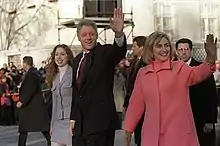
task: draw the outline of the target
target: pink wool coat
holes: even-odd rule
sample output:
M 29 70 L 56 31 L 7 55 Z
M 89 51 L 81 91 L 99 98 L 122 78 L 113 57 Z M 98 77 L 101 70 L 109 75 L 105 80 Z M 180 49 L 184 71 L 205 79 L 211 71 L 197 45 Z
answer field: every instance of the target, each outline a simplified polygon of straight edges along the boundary
M 188 87 L 192 85 L 196 84 L 202 81 L 211 75 L 214 71 L 208 63 L 204 63 L 199 66 L 195 67 L 191 67 L 181 61 L 167 61 L 163 63 L 155 62 L 143 68 L 141 68 L 137 76 L 134 88 L 129 104 L 126 114 L 123 129 L 128 131 L 133 132 L 139 120 L 145 111 L 145 117 L 142 129 L 142 146 L 199 146 L 199 144 L 194 124 L 188 92 Z

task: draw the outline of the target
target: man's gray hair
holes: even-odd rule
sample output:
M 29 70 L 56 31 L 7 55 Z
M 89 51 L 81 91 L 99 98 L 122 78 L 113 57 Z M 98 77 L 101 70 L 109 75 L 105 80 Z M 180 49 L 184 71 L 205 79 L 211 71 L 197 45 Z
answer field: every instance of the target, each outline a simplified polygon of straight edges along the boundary
M 91 26 L 96 32 L 98 36 L 97 25 L 96 24 L 93 20 L 83 19 L 77 24 L 77 34 L 78 34 L 82 27 L 85 26 Z

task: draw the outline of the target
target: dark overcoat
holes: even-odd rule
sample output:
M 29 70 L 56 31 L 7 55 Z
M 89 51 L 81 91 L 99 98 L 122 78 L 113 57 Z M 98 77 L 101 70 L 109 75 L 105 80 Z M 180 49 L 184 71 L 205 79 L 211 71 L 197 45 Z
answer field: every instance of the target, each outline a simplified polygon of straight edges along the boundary
M 50 121 L 49 120 L 49 116 L 47 110 L 46 105 L 44 101 L 42 93 L 40 84 L 41 80 L 37 70 L 34 68 L 30 68 L 25 75 L 25 76 L 20 89 L 19 94 L 20 101 L 23 103 L 22 107 L 18 109 L 19 111 L 19 132 L 36 132 L 45 131 L 49 130 Z

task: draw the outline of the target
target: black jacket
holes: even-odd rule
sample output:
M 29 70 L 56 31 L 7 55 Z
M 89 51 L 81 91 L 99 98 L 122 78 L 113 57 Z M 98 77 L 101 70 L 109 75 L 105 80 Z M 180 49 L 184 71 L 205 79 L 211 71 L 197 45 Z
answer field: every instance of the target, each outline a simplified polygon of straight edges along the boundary
M 209 78 L 202 82 L 196 85 L 190 87 L 189 92 L 192 110 L 195 121 L 196 122 L 212 123 L 216 123 L 217 121 L 217 93 L 215 81 L 213 76 L 212 74 Z M 201 62 L 199 62 L 192 58 L 191 63 L 190 61 L 190 66 L 197 66 L 201 64 Z
M 47 111 L 46 104 L 45 104 L 41 90 L 40 82 L 41 80 L 37 70 L 34 68 L 30 68 L 26 74 L 25 75 L 23 82 L 19 91 L 19 97 L 21 102 L 23 103 L 22 107 L 18 109 L 19 111 L 19 132 L 36 132 L 49 130 L 50 121 L 49 120 L 49 116 Z
M 121 48 L 115 43 L 112 45 L 105 45 L 97 44 L 90 52 L 87 60 L 86 61 L 86 65 L 85 69 L 81 88 L 78 90 L 76 86 L 76 75 L 78 66 L 83 54 L 82 52 L 74 58 L 73 63 L 73 95 L 71 115 L 71 119 L 75 120 L 74 135 L 90 134 L 99 132 L 111 129 L 115 129 L 117 125 L 117 117 L 113 93 L 113 82 L 115 67 L 125 56 L 127 49 L 126 38 L 125 38 L 124 44 Z

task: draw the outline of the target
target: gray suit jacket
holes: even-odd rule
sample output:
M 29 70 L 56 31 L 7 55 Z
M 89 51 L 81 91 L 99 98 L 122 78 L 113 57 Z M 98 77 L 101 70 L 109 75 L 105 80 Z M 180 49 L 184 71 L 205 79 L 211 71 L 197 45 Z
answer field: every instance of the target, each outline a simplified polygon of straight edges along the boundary
M 52 111 L 52 122 L 55 120 L 60 120 L 69 119 L 70 117 L 71 106 L 72 100 L 72 69 L 69 65 L 61 81 L 60 80 L 60 73 L 57 74 L 53 82 L 52 91 L 53 104 L 51 105 L 53 106 Z

